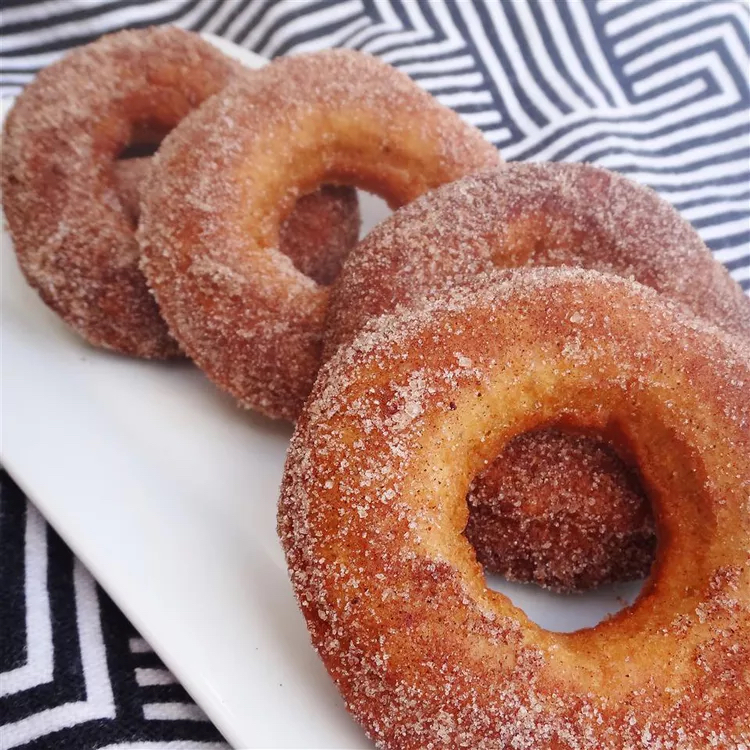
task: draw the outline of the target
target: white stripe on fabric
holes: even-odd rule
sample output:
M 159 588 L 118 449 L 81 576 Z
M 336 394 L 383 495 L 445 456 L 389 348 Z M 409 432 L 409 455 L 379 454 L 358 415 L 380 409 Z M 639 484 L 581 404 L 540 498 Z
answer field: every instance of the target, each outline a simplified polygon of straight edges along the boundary
M 194 703 L 176 702 L 162 702 L 160 703 L 147 703 L 143 705 L 143 715 L 146 720 L 184 720 L 205 722 L 209 719 L 202 710 Z
M 68 38 L 79 38 L 84 28 L 86 35 L 98 35 L 107 33 L 134 21 L 155 21 L 188 6 L 190 0 L 180 0 L 179 5 L 173 0 L 165 0 L 161 2 L 134 7 L 121 8 L 87 18 L 84 24 L 78 20 L 28 32 L 15 34 L 4 39 L 2 46 L 3 55 L 11 55 L 19 49 L 32 46 L 39 46 L 53 42 L 64 41 Z
M 560 54 L 572 77 L 598 107 L 606 109 L 610 106 L 603 93 L 587 74 L 571 41 L 567 30 L 561 18 L 559 8 L 556 2 L 543 2 L 538 6 L 548 25 L 554 41 L 558 47 Z
M 599 44 L 586 7 L 583 0 L 569 0 L 568 5 L 572 18 L 576 21 L 581 41 L 587 52 L 590 61 L 602 83 L 607 89 L 614 101 L 616 106 L 625 106 L 628 101 L 611 69 L 608 61 Z
M 31 504 L 27 504 L 24 538 L 24 594 L 26 605 L 26 616 L 25 621 L 27 658 L 26 663 L 14 669 L 0 673 L 0 697 L 10 695 L 43 684 L 51 682 L 53 678 L 53 653 L 52 630 L 49 597 L 47 589 L 47 573 L 48 559 L 46 523 L 39 513 Z
M 260 50 L 260 54 L 269 57 L 273 57 L 280 46 L 297 34 L 314 32 L 316 28 L 321 28 L 335 22 L 342 22 L 360 13 L 362 9 L 360 0 L 345 0 L 345 1 L 325 11 L 316 11 L 293 19 L 283 25 L 272 34 L 268 41 Z M 245 43 L 249 46 L 254 46 L 252 39 L 254 31 Z M 274 11 L 282 7 L 281 3 L 274 7 Z M 264 20 L 272 16 L 272 12 L 269 12 Z M 275 14 L 272 20 L 278 20 Z M 293 6 L 290 12 L 294 12 Z
M 135 676 L 137 684 L 142 687 L 158 685 L 169 685 L 177 682 L 173 674 L 165 668 L 151 668 L 139 667 L 135 669 Z
M 5 724 L 3 731 L 4 748 L 9 749 L 29 742 L 37 738 L 88 721 L 115 717 L 115 709 L 100 621 L 98 596 L 95 582 L 77 559 L 74 565 L 74 586 L 82 669 L 86 688 L 86 700 L 67 703 L 40 711 L 16 722 Z
M 711 42 L 721 41 L 729 47 L 732 57 L 741 70 L 748 71 L 747 65 L 750 60 L 742 44 L 738 38 L 736 30 L 732 24 L 724 23 L 715 26 L 697 31 L 690 34 L 659 45 L 653 50 L 642 55 L 625 64 L 623 69 L 626 75 L 632 75 L 659 63 L 662 63 L 681 53 L 707 44 Z
M 652 25 L 641 31 L 616 43 L 613 47 L 614 54 L 618 57 L 623 57 L 649 44 L 662 39 L 667 39 L 683 29 L 688 28 L 693 25 L 728 16 L 735 17 L 742 25 L 747 24 L 749 18 L 740 19 L 736 4 L 727 2 L 714 2 L 687 10 L 683 15 L 670 19 L 669 23 Z

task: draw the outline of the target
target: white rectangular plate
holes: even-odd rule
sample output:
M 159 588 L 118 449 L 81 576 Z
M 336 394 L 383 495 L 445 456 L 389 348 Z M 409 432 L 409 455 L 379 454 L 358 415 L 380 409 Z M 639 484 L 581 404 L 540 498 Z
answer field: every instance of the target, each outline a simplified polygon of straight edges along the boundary
M 137 361 L 91 349 L 67 329 L 26 284 L 17 267 L 10 237 L 2 232 L 2 462 L 231 743 L 241 748 L 365 748 L 371 745 L 348 716 L 332 682 L 310 646 L 304 622 L 295 604 L 275 530 L 276 500 L 290 428 L 240 410 L 187 362 L 168 364 Z M 637 585 L 566 600 L 534 589 L 494 582 L 493 587 L 500 588 L 542 625 L 566 631 L 595 622 L 633 596 Z M 382 204 L 365 197 L 362 203 L 365 229 L 384 216 Z M 219 39 L 219 47 L 254 68 L 264 64 L 262 59 Z

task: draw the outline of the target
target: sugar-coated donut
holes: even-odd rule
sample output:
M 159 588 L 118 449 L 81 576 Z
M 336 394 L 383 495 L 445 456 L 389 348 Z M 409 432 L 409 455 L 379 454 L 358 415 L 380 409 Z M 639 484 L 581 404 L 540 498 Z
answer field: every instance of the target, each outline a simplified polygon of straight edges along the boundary
M 125 212 L 130 218 L 134 226 L 138 223 L 140 216 L 140 195 L 148 177 L 151 158 L 145 157 L 119 159 L 113 163 L 113 175 L 116 191 L 121 204 Z
M 497 266 L 572 265 L 610 272 L 640 281 L 731 333 L 750 339 L 750 300 L 712 256 L 696 232 L 656 193 L 606 170 L 583 164 L 515 164 L 443 187 L 405 207 L 373 230 L 350 256 L 331 294 L 326 341 L 327 354 L 351 339 L 371 317 L 440 294 L 445 287 L 462 284 Z M 486 568 L 514 580 L 531 581 L 560 590 L 576 590 L 648 574 L 654 542 L 648 501 L 637 480 L 599 439 L 582 452 L 579 437 L 561 438 L 560 433 L 541 430 L 514 443 L 476 479 L 469 496 L 472 520 L 466 530 Z
M 290 258 L 300 271 L 320 284 L 329 285 L 337 275 L 346 256 L 358 240 L 361 223 L 358 200 L 354 189 L 349 187 L 325 185 L 319 189 L 298 199 L 292 212 L 280 227 L 279 249 Z M 136 225 L 140 216 L 140 193 L 148 174 L 149 159 L 145 157 L 118 160 L 113 167 L 117 192 L 124 209 Z
M 172 332 L 186 352 L 216 384 L 233 394 L 241 403 L 275 417 L 294 419 L 308 394 L 319 366 L 327 290 L 299 272 L 279 248 L 279 226 L 299 197 L 325 183 L 349 184 L 379 193 L 397 207 L 438 185 L 501 162 L 496 149 L 471 127 L 393 68 L 364 54 L 344 49 L 279 59 L 250 76 L 239 78 L 166 137 L 156 157 L 160 165 L 144 196 L 139 234 L 143 256 L 142 266 Z
M 171 27 L 118 32 L 77 49 L 40 72 L 15 103 L 6 120 L 2 156 L 2 179 L 4 208 L 21 270 L 45 302 L 91 344 L 142 357 L 166 357 L 180 353 L 162 320 L 139 267 L 139 252 L 131 219 L 117 198 L 112 163 L 130 143 L 161 137 L 207 98 L 225 86 L 237 65 L 197 35 Z
M 509 442 L 500 456 L 476 476 L 466 496 L 470 511 L 465 533 L 475 548 L 478 558 L 487 570 L 514 581 L 533 582 L 558 591 L 583 591 L 608 583 L 640 579 L 647 576 L 653 561 L 656 540 L 652 511 L 636 474 L 613 449 L 599 438 L 548 428 L 518 436 Z
M 319 284 L 325 286 L 330 285 L 338 274 L 348 254 L 358 241 L 361 225 L 361 220 L 356 190 L 348 186 L 324 185 L 313 192 L 298 198 L 293 210 L 281 225 L 279 232 L 279 250 L 291 259 L 296 268 Z
M 340 344 L 351 340 L 370 318 L 438 294 L 442 288 L 473 280 L 479 273 L 494 269 L 533 266 L 570 266 L 588 268 L 633 279 L 688 307 L 693 313 L 734 334 L 750 337 L 750 301 L 721 265 L 715 261 L 698 234 L 678 212 L 652 190 L 602 168 L 580 163 L 510 163 L 499 169 L 467 177 L 431 192 L 399 211 L 373 229 L 348 260 L 331 294 L 325 350 L 330 355 Z
M 380 748 L 400 750 L 471 748 L 475 750 L 583 750 L 741 748 L 750 743 L 750 350 L 747 343 L 687 314 L 681 306 L 632 281 L 580 269 L 535 268 L 496 273 L 412 311 L 379 317 L 323 367 L 296 428 L 285 468 L 278 524 L 293 585 L 314 645 L 351 711 Z M 636 603 L 594 627 L 569 634 L 546 631 L 532 622 L 504 596 L 487 588 L 473 550 L 463 533 L 467 518 L 466 492 L 473 477 L 513 436 L 559 421 L 604 434 L 633 457 L 653 500 L 660 544 L 650 578 Z

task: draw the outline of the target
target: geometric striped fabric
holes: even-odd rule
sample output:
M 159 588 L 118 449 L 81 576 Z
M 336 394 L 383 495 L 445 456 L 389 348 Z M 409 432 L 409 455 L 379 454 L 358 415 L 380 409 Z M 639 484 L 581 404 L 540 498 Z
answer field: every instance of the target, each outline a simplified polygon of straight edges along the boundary
M 8 476 L 0 470 L 0 598 L 3 624 L 0 628 L 0 749 L 23 747 L 29 750 L 86 750 L 93 748 L 160 750 L 228 750 L 220 735 L 113 603 Z
M 42 68 L 70 48 L 120 28 L 169 23 L 193 30 L 211 32 L 267 57 L 339 46 L 368 51 L 395 65 L 485 133 L 508 160 L 586 161 L 609 167 L 657 190 L 689 219 L 738 282 L 750 294 L 750 4 L 739 1 L 691 2 L 687 0 L 419 0 L 102 0 L 3 0 L 0 35 L 0 95 L 15 95 Z M 225 748 L 217 733 L 143 641 L 6 475 L 2 473 L 0 599 L 4 620 L 0 635 L 0 746 L 34 748 L 142 748 L 172 750 Z
M 0 94 L 16 94 L 38 69 L 66 50 L 114 29 L 168 22 L 194 30 L 210 31 L 267 57 L 342 45 L 373 53 L 411 75 L 421 85 L 485 132 L 509 160 L 590 161 L 620 172 L 657 190 L 690 220 L 719 259 L 747 291 L 750 284 L 750 4 L 740 1 L 690 2 L 686 0 L 570 0 L 563 2 L 532 0 L 457 2 L 450 0 L 235 0 L 162 0 L 144 3 L 55 0 L 22 5 L 11 0 L 3 13 Z

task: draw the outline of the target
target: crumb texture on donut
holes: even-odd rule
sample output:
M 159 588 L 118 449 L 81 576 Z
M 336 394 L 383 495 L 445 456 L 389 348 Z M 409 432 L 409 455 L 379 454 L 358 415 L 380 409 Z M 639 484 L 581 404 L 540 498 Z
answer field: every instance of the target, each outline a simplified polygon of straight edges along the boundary
M 582 750 L 740 748 L 750 740 L 750 350 L 747 343 L 693 317 L 680 306 L 631 281 L 576 269 L 532 269 L 497 273 L 414 310 L 378 318 L 324 366 L 297 425 L 288 456 L 279 509 L 279 529 L 293 585 L 314 645 L 350 709 L 379 747 L 399 750 L 473 748 L 477 750 L 556 748 Z M 635 604 L 595 627 L 569 634 L 548 632 L 535 625 L 503 595 L 485 588 L 482 571 L 463 532 L 467 517 L 466 494 L 473 476 L 516 435 L 562 419 L 581 430 L 616 430 L 626 442 L 653 499 L 660 540 L 652 576 Z
M 145 357 L 167 357 L 179 352 L 160 315 L 138 266 L 139 254 L 131 219 L 117 195 L 111 166 L 123 149 L 146 134 L 165 133 L 205 99 L 223 88 L 236 65 L 195 34 L 170 27 L 119 32 L 77 49 L 40 72 L 15 103 L 6 120 L 2 152 L 2 179 L 4 208 L 19 263 L 26 278 L 50 307 L 91 344 Z
M 734 334 L 750 339 L 750 300 L 716 260 L 688 222 L 670 205 L 650 189 L 604 169 L 584 164 L 562 163 L 512 163 L 500 169 L 468 177 L 427 194 L 390 217 L 373 230 L 353 253 L 332 293 L 326 347 L 329 356 L 341 344 L 350 341 L 371 317 L 438 294 L 444 288 L 472 280 L 480 273 L 499 268 L 534 266 L 569 266 L 587 268 L 633 279 L 684 305 L 695 314 Z
M 607 443 L 591 436 L 577 435 L 558 429 L 546 429 L 520 435 L 511 441 L 496 460 L 474 478 L 467 497 L 470 513 L 465 533 L 485 569 L 513 581 L 531 582 L 560 591 L 583 591 L 608 583 L 641 579 L 648 575 L 656 547 L 655 529 L 649 501 L 645 496 L 637 476 Z
M 514 164 L 446 184 L 406 206 L 371 231 L 352 253 L 331 292 L 325 346 L 326 357 L 353 338 L 372 317 L 439 297 L 448 289 L 473 282 L 482 274 L 504 267 L 569 266 L 589 268 L 637 280 L 729 332 L 750 341 L 750 302 L 686 221 L 651 190 L 605 170 L 584 164 Z M 613 457 L 608 441 L 591 439 L 583 451 L 580 440 L 542 429 L 514 443 L 476 481 L 471 492 L 468 534 L 489 571 L 560 590 L 580 590 L 615 581 L 639 578 L 649 570 L 655 541 L 649 527 L 649 502 L 640 484 Z
M 144 255 L 142 265 L 166 319 L 185 350 L 216 384 L 233 394 L 241 403 L 272 416 L 294 419 L 308 394 L 319 366 L 328 291 L 301 273 L 279 249 L 279 227 L 298 197 L 326 183 L 349 184 L 382 194 L 395 206 L 408 202 L 429 189 L 500 161 L 497 151 L 481 135 L 402 74 L 371 57 L 351 51 L 337 50 L 279 59 L 259 71 L 239 77 L 167 137 L 158 154 L 159 169 L 144 198 L 140 233 Z
M 361 225 L 361 219 L 358 200 L 355 189 L 349 187 L 324 185 L 320 189 L 299 198 L 292 212 L 280 227 L 279 250 L 291 259 L 297 269 L 320 284 L 329 286 L 336 277 L 347 255 L 357 242 Z M 147 184 L 150 160 L 145 157 L 118 160 L 114 166 L 114 175 L 118 197 L 135 227 L 140 219 L 140 196 Z

